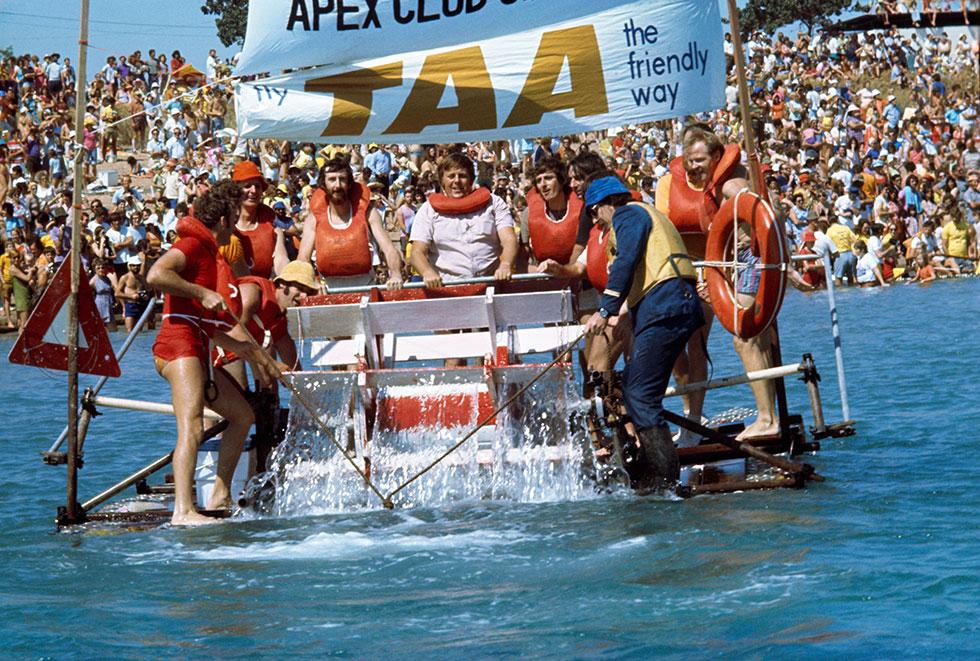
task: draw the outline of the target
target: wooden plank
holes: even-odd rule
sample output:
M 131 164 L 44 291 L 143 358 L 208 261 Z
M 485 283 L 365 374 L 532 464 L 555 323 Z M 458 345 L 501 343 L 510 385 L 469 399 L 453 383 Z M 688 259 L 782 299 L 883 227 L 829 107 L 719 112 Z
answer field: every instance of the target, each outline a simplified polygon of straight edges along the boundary
M 291 337 L 298 339 L 347 337 L 364 333 L 360 304 L 346 304 L 344 305 L 312 306 L 291 307 L 287 311 L 288 322 Z
M 484 327 L 486 323 L 486 312 L 483 296 L 451 299 L 439 299 L 399 302 L 376 303 L 369 306 L 368 312 L 373 332 L 381 334 L 470 329 Z
M 546 353 L 551 353 L 557 350 L 562 350 L 582 333 L 584 326 L 573 324 L 565 326 L 556 326 L 537 328 L 520 328 L 512 330 L 509 334 L 513 343 L 513 352 L 520 355 Z M 502 338 L 498 338 L 498 342 L 503 342 Z
M 443 359 L 448 358 L 481 358 L 489 352 L 493 356 L 494 346 L 491 334 L 487 331 L 433 335 L 401 335 L 389 340 L 390 336 L 386 336 L 386 365 L 390 366 L 399 362 Z M 577 324 L 563 327 L 519 328 L 497 333 L 496 346 L 512 343 L 513 355 L 546 354 L 562 349 L 580 334 L 583 328 Z
M 342 337 L 365 333 L 369 324 L 373 334 L 404 333 L 485 328 L 488 322 L 488 300 L 482 296 L 374 303 L 367 304 L 365 318 L 362 318 L 360 305 L 352 304 L 295 307 L 288 310 L 291 336 L 304 339 Z M 493 314 L 498 329 L 514 326 L 573 321 L 574 312 L 571 291 L 547 291 L 528 293 L 494 295 L 493 300 Z
M 486 331 L 464 333 L 433 335 L 400 335 L 395 338 L 392 345 L 393 352 L 386 355 L 386 362 L 390 357 L 394 364 L 407 361 L 417 361 L 453 358 L 481 358 L 488 353 L 493 354 L 490 332 Z
M 315 340 L 310 343 L 310 362 L 312 366 L 321 367 L 328 367 L 336 365 L 353 365 L 359 362 L 358 356 L 365 354 L 365 342 L 362 335 L 352 339 L 336 340 Z
M 502 329 L 513 326 L 569 322 L 575 321 L 573 299 L 570 290 L 515 294 L 503 294 L 495 296 L 495 311 L 498 327 Z

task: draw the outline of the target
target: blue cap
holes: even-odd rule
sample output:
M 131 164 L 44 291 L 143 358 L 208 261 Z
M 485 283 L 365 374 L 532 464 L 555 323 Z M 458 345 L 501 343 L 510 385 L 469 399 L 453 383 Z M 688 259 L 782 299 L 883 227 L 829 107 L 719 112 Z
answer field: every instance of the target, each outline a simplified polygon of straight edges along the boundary
M 281 201 L 276 201 L 273 205 L 272 209 L 285 209 L 287 208 L 286 204 L 283 201 L 279 200 Z
M 611 176 L 607 176 L 595 180 L 589 185 L 585 195 L 585 204 L 590 207 L 601 202 L 610 196 L 620 194 L 629 194 L 629 190 L 625 186 L 617 177 Z

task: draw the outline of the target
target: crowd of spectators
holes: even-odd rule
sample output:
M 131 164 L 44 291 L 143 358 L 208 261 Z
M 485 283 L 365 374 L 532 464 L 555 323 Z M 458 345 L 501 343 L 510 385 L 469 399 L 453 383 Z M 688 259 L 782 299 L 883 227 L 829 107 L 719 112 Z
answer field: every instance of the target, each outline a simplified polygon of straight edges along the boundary
M 73 134 L 75 69 L 57 53 L 0 59 L 0 195 L 4 218 L 0 233 L 4 313 L 11 328 L 21 324 L 70 246 L 71 182 L 78 148 L 87 190 L 82 202 L 82 259 L 108 324 L 120 310 L 130 324 L 148 297 L 144 277 L 154 260 L 174 242 L 176 221 L 188 212 L 196 194 L 229 174 L 236 161 L 253 160 L 268 183 L 265 201 L 276 213 L 276 227 L 293 239 L 285 243 L 293 259 L 319 167 L 337 155 L 348 157 L 357 180 L 370 187 L 390 238 L 405 250 L 414 212 L 437 187 L 437 163 L 450 151 L 466 151 L 476 164 L 475 180 L 505 200 L 515 218 L 524 218 L 533 165 L 549 155 L 566 161 L 584 151 L 596 152 L 648 201 L 653 201 L 657 182 L 679 151 L 678 140 L 685 119 L 619 127 L 607 131 L 535 139 L 448 145 L 319 145 L 271 140 L 240 140 L 228 122 L 231 91 L 227 68 L 212 52 L 202 73 L 185 62 L 177 50 L 168 56 L 153 50 L 109 57 L 87 86 L 83 136 Z M 941 32 L 888 30 L 865 33 L 752 34 L 745 42 L 752 109 L 764 175 L 794 251 L 815 256 L 798 267 L 808 286 L 822 285 L 822 255 L 831 254 L 839 283 L 885 284 L 902 278 L 917 281 L 975 270 L 980 209 L 980 130 L 978 126 L 978 43 L 966 36 L 953 40 Z M 726 87 L 726 107 L 695 118 L 710 123 L 722 138 L 733 143 L 742 136 L 734 74 Z M 726 37 L 726 54 L 733 55 L 730 37 Z

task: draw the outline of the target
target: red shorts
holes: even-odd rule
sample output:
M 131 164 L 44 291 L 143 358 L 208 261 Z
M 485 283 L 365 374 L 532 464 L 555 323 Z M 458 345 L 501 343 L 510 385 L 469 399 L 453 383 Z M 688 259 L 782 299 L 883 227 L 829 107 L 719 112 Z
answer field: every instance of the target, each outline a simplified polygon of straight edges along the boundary
M 186 325 L 173 324 L 162 327 L 158 333 L 152 349 L 154 357 L 167 362 L 181 358 L 190 357 L 196 357 L 206 369 L 208 364 L 208 343 L 206 337 L 196 328 Z

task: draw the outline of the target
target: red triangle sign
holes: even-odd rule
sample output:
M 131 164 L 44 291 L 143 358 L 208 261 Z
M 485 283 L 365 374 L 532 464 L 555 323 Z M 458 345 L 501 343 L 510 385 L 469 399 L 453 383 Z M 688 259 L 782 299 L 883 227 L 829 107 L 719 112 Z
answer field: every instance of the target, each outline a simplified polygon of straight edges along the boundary
M 70 292 L 71 280 L 70 255 L 64 261 L 40 299 L 19 336 L 8 357 L 9 362 L 64 371 L 68 370 L 67 319 L 67 300 Z M 96 308 L 94 297 L 87 278 L 83 276 L 79 281 L 78 304 L 78 318 L 81 331 L 79 335 L 78 364 L 79 372 L 103 376 L 119 377 L 121 372 L 104 324 Z

